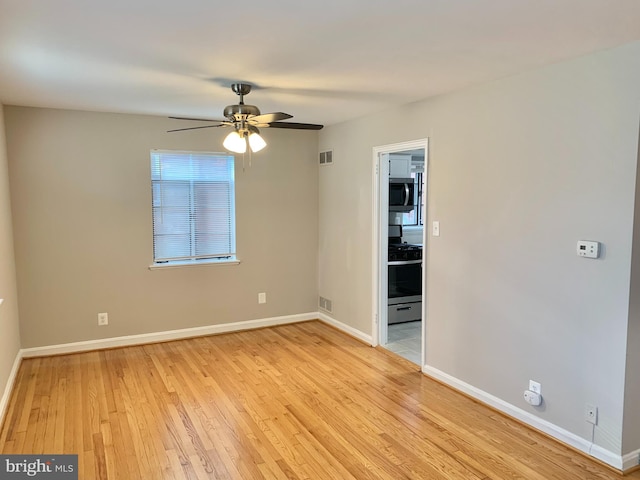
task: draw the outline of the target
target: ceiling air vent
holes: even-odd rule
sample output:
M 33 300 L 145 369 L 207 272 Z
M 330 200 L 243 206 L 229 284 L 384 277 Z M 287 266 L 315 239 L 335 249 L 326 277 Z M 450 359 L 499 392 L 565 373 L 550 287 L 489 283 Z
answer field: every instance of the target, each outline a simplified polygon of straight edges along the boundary
M 330 150 L 327 150 L 329 151 L 320 152 L 319 157 L 319 161 L 320 165 L 329 165 L 333 163 L 333 157 L 332 153 L 334 153 Z

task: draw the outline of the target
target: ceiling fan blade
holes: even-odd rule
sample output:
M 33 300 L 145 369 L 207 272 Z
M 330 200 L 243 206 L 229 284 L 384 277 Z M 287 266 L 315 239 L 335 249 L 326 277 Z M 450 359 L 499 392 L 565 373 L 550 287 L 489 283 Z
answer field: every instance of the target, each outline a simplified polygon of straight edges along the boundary
M 259 123 L 261 124 L 274 122 L 288 119 L 293 117 L 292 115 L 281 112 L 275 112 L 273 113 L 269 113 L 251 117 L 248 119 L 250 123 Z
M 193 127 L 177 129 L 167 130 L 167 133 L 174 132 L 190 130 L 220 127 L 225 126 L 224 124 L 221 124 L 217 125 L 212 125 Z
M 198 118 L 178 117 L 171 116 L 167 118 L 173 119 L 184 120 L 194 121 L 211 122 L 217 122 L 221 123 L 226 121 L 225 120 L 205 119 Z
M 317 124 L 300 123 L 288 122 L 271 122 L 268 126 L 272 128 L 298 129 L 305 130 L 319 130 L 323 128 L 323 125 Z

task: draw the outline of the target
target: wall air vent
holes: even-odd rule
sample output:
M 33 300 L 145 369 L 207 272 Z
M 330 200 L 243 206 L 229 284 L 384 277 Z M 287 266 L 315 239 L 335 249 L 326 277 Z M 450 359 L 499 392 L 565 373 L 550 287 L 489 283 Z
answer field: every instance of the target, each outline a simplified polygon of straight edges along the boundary
M 320 165 L 329 165 L 333 163 L 333 159 L 332 150 L 327 150 L 329 151 L 320 152 L 319 157 L 319 161 Z
M 332 311 L 332 301 L 328 299 L 321 296 L 319 298 L 319 308 L 323 310 L 331 313 Z

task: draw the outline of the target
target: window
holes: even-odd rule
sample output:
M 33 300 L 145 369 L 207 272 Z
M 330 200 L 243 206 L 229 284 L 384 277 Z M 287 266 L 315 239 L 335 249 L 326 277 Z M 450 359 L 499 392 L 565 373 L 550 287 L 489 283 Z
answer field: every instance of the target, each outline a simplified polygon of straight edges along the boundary
M 163 266 L 220 262 L 228 261 L 236 262 L 234 156 L 222 153 L 152 150 L 151 157 L 152 207 L 153 215 L 153 252 L 155 266 Z

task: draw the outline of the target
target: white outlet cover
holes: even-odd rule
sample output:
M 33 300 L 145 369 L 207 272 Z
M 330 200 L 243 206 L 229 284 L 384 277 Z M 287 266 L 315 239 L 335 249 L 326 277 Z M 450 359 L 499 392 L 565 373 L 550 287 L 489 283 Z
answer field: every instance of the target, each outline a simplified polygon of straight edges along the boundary
M 598 410 L 597 406 L 591 404 L 587 404 L 585 407 L 585 421 L 586 421 L 595 425 L 597 425 L 598 419 Z
M 530 380 L 529 383 L 529 390 L 533 392 L 537 393 L 541 395 L 541 384 L 533 380 Z

